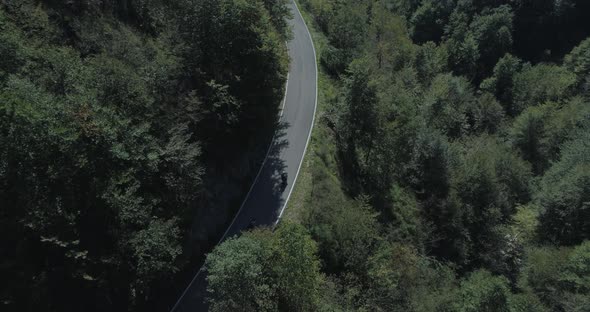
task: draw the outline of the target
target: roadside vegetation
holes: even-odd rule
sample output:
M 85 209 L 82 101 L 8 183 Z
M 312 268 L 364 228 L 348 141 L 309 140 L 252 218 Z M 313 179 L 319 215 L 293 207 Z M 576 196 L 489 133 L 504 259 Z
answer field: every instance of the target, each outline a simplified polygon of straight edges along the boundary
M 300 0 L 299 4 L 314 36 L 320 69 L 318 116 L 300 179 L 284 219 L 275 232 L 259 229 L 221 245 L 208 259 L 212 308 L 222 310 L 238 303 L 247 310 L 271 311 L 590 311 L 590 24 L 590 7 L 586 1 L 382 0 Z M 243 277 L 228 269 L 248 257 L 248 270 L 259 282 L 235 290 L 231 296 L 219 296 L 219 285 Z M 299 281 L 306 281 L 308 292 L 298 292 L 300 306 L 289 300 Z M 270 248 L 285 238 L 287 229 L 298 244 Z M 309 265 L 304 271 L 284 257 Z M 290 266 L 292 275 L 282 274 Z
M 203 255 L 223 232 L 251 183 L 272 135 L 288 69 L 288 59 L 284 42 L 289 38 L 286 19 L 289 13 L 283 0 L 81 0 L 63 1 L 41 0 L 8 0 L 0 2 L 0 256 L 0 311 L 164 311 L 171 307 L 192 276 Z

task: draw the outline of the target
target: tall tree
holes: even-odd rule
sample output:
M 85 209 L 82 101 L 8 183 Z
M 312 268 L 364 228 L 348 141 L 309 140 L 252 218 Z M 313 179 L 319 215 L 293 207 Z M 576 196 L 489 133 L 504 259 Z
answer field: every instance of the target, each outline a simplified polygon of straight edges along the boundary
M 566 144 L 562 149 L 561 158 L 544 176 L 542 182 L 542 189 L 539 200 L 544 210 L 540 218 L 540 234 L 547 240 L 558 244 L 571 245 L 577 244 L 589 238 L 589 208 L 590 170 L 588 157 L 590 147 L 589 132 L 582 132 L 579 137 Z
M 211 309 L 215 311 L 237 310 L 242 311 L 256 310 L 261 311 L 269 311 L 284 310 L 291 311 L 312 310 L 317 307 L 319 300 L 319 291 L 322 280 L 319 270 L 319 262 L 316 255 L 317 249 L 316 245 L 302 227 L 294 224 L 286 223 L 280 225 L 275 234 L 266 228 L 243 234 L 240 238 L 232 238 L 217 247 L 208 257 L 205 265 L 208 272 L 208 291 L 210 295 Z

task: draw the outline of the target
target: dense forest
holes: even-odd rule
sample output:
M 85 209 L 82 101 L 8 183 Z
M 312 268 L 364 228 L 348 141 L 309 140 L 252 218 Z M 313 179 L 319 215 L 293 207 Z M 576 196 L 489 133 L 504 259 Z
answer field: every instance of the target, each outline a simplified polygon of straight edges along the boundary
M 312 178 L 286 218 L 276 229 L 257 228 L 230 239 L 213 250 L 206 259 L 210 310 L 220 311 L 590 311 L 590 2 L 583 0 L 299 0 L 316 43 L 320 73 L 319 110 L 305 169 Z M 289 65 L 284 41 L 289 39 L 287 0 L 4 0 L 0 2 L 0 302 L 1 311 L 168 311 L 196 270 L 203 256 L 219 238 L 248 188 L 272 136 Z
M 299 204 L 290 203 L 289 209 L 300 209 L 291 220 L 283 220 L 276 230 L 256 229 L 222 243 L 207 258 L 209 302 L 214 311 L 590 311 L 590 1 L 579 0 L 299 0 L 299 4 L 312 30 L 320 65 L 320 102 L 307 168 L 311 177 Z
M 290 37 L 286 19 L 289 13 L 283 0 L 2 0 L 0 7 L 0 311 L 165 311 L 169 309 L 192 277 L 203 254 L 219 239 L 248 188 L 272 135 L 288 69 L 288 59 L 284 42 Z

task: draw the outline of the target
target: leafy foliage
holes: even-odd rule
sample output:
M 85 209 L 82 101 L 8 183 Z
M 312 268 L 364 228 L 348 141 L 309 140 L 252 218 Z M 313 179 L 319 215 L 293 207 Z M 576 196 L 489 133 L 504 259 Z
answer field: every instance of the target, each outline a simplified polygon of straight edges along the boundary
M 319 262 L 316 255 L 317 248 L 315 243 L 301 226 L 287 223 L 281 225 L 275 233 L 262 229 L 247 233 L 238 238 L 231 238 L 216 248 L 207 258 L 206 266 L 208 273 L 208 290 L 211 294 L 211 310 L 216 311 L 223 311 L 232 310 L 249 311 L 254 310 L 261 311 L 290 310 L 294 311 L 307 310 L 313 310 L 319 303 L 319 290 L 323 279 L 319 271 Z
M 224 222 L 232 209 L 211 202 L 207 195 L 222 185 L 229 189 L 240 189 L 250 170 L 219 169 L 219 163 L 257 163 L 257 156 L 248 148 L 268 142 L 266 137 L 274 125 L 286 75 L 287 59 L 284 43 L 289 34 L 285 19 L 288 13 L 285 1 L 174 1 L 146 0 L 64 1 L 3 1 L 0 10 L 0 165 L 1 246 L 3 282 L 0 288 L 0 299 L 8 310 L 91 311 L 161 310 L 168 308 L 170 297 L 177 295 L 174 280 L 189 267 L 191 257 L 197 259 L 208 246 L 202 237 L 190 237 L 191 225 L 203 236 L 216 236 L 215 230 L 200 227 L 194 220 L 195 215 L 208 217 L 212 224 Z
M 544 175 L 539 201 L 544 210 L 540 218 L 541 223 L 539 230 L 544 232 L 544 236 L 547 240 L 564 245 L 571 245 L 580 243 L 588 238 L 588 211 L 590 179 L 590 169 L 588 165 L 588 151 L 590 146 L 588 142 L 588 131 L 573 141 L 567 143 L 563 149 L 561 159 Z
M 586 260 L 587 206 L 588 129 L 587 66 L 588 35 L 586 3 L 582 1 L 427 0 L 347 1 L 301 1 L 328 41 L 320 46 L 323 69 L 330 76 L 321 76 L 322 88 L 332 96 L 320 100 L 322 115 L 318 142 L 331 142 L 336 150 L 320 147 L 322 156 L 313 161 L 312 192 L 305 204 L 305 223 L 320 246 L 319 253 L 330 282 L 326 305 L 332 309 L 369 311 L 583 311 L 588 308 Z M 347 12 L 355 26 L 367 38 L 344 48 L 333 28 L 327 27 L 342 12 Z M 333 55 L 348 56 L 334 72 Z M 355 253 L 340 253 L 344 246 L 356 241 Z M 351 254 L 369 259 L 345 265 Z M 353 219 L 365 225 L 363 231 L 352 223 Z M 359 199 L 370 206 L 354 204 Z M 347 24 L 340 15 L 337 23 Z
M 462 282 L 456 309 L 460 311 L 510 311 L 509 305 L 510 293 L 507 282 L 504 278 L 492 276 L 488 271 L 476 271 L 469 276 L 466 280 Z

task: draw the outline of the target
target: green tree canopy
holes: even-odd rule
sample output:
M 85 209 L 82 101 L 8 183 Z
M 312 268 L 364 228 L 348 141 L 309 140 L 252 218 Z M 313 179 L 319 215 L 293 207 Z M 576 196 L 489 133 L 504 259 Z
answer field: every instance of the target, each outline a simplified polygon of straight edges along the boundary
M 319 272 L 319 261 L 316 256 L 317 250 L 316 245 L 302 227 L 294 224 L 287 223 L 280 225 L 275 233 L 267 229 L 260 229 L 245 233 L 238 238 L 231 238 L 217 247 L 207 258 L 205 266 L 207 271 L 208 289 L 210 296 L 211 310 L 218 311 L 236 310 L 241 311 L 267 311 L 286 310 L 291 311 L 312 310 L 317 307 L 322 277 Z
M 461 284 L 458 301 L 456 303 L 456 311 L 487 311 L 491 312 L 510 311 L 510 298 L 511 294 L 508 285 L 507 280 L 501 277 L 495 276 L 485 270 L 481 270 L 473 273 L 464 281 Z
M 513 95 L 513 113 L 518 114 L 528 107 L 543 104 L 548 101 L 563 101 L 570 95 L 571 89 L 575 83 L 576 79 L 575 75 L 564 68 L 555 65 L 545 64 L 538 64 L 534 66 L 524 66 L 522 70 L 514 76 Z
M 544 175 L 542 182 L 542 190 L 539 196 L 540 205 L 543 209 L 540 219 L 539 231 L 546 240 L 556 243 L 567 245 L 577 244 L 588 238 L 590 231 L 589 215 L 590 191 L 590 162 L 588 158 L 590 154 L 589 132 L 582 132 L 579 137 L 566 144 L 562 149 L 560 160 Z
M 564 59 L 564 63 L 565 67 L 575 74 L 577 78 L 577 83 L 579 87 L 583 84 L 588 84 L 589 80 L 590 70 L 590 38 L 583 41 L 570 52 Z
M 500 58 L 494 67 L 492 76 L 481 82 L 480 89 L 493 93 L 504 107 L 506 113 L 511 116 L 514 116 L 518 113 L 513 106 L 513 96 L 514 76 L 522 69 L 522 61 L 517 57 L 511 55 L 511 54 L 507 54 Z

